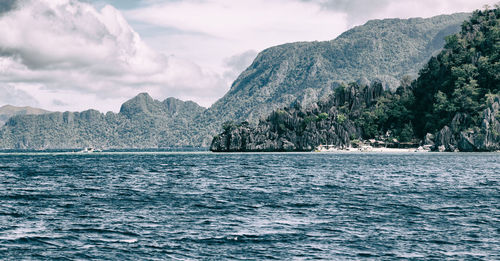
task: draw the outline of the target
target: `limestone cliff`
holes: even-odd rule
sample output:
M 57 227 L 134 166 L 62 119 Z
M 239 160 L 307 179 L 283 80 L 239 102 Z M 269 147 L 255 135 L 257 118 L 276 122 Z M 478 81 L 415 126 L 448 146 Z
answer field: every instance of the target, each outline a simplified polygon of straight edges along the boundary
M 256 126 L 252 126 L 247 122 L 236 124 L 228 122 L 224 126 L 224 132 L 214 137 L 211 146 L 211 150 L 216 152 L 253 151 L 310 151 L 320 144 L 334 145 L 339 148 L 351 146 L 351 139 L 363 136 L 363 130 L 354 121 L 364 109 L 371 107 L 375 104 L 376 100 L 384 94 L 383 85 L 379 82 L 375 82 L 368 86 L 361 86 L 354 84 L 337 89 L 333 95 L 329 98 L 307 106 L 302 106 L 298 101 L 290 107 L 274 111 L 267 119 L 262 121 Z

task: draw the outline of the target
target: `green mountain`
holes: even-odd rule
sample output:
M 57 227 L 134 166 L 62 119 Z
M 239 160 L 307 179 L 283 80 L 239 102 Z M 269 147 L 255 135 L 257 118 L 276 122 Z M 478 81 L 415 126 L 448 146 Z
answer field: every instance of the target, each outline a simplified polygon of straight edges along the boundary
M 238 77 L 227 94 L 206 110 L 194 104 L 174 105 L 179 108 L 173 115 L 171 109 L 142 95 L 130 102 L 125 103 L 119 114 L 103 114 L 93 111 L 78 113 L 58 113 L 40 116 L 15 117 L 0 130 L 0 148 L 64 148 L 89 146 L 124 147 L 208 146 L 224 121 L 248 121 L 253 125 L 274 110 L 286 106 L 296 101 L 307 107 L 322 97 L 328 97 L 341 83 L 359 80 L 361 85 L 377 79 L 386 90 L 395 89 L 398 85 L 398 79 L 405 75 L 416 75 L 418 69 L 443 48 L 445 36 L 459 31 L 461 24 L 470 14 L 455 14 L 427 18 L 374 20 L 350 30 L 331 41 L 294 43 L 273 47 L 261 52 L 251 65 Z
M 267 119 L 252 127 L 245 123 L 241 124 L 225 123 L 224 132 L 214 137 L 211 148 L 214 151 L 294 151 L 310 150 L 321 144 L 331 144 L 340 147 L 351 146 L 354 139 L 377 139 L 384 142 L 393 141 L 415 143 L 415 138 L 423 138 L 423 145 L 430 145 L 434 150 L 445 151 L 494 151 L 500 148 L 500 9 L 473 12 L 471 19 L 463 23 L 461 32 L 447 37 L 445 49 L 430 60 L 420 72 L 417 80 L 412 83 L 405 77 L 396 91 L 385 90 L 376 82 L 369 86 L 353 83 L 348 86 L 339 86 L 328 99 L 315 103 L 311 108 L 295 106 L 274 111 Z
M 174 98 L 168 98 L 162 102 L 152 99 L 148 94 L 142 93 L 123 104 L 119 113 L 108 112 L 104 114 L 94 110 L 89 110 L 82 112 L 58 112 L 41 115 L 33 115 L 15 116 L 9 119 L 0 131 L 0 147 L 12 149 L 36 149 L 93 147 L 102 148 L 148 148 L 167 147 L 177 143 L 184 144 L 194 144 L 192 137 L 188 135 L 189 131 L 188 125 L 193 121 L 194 116 L 198 115 L 206 109 L 190 101 L 184 102 Z
M 5 106 L 0 107 L 0 126 L 4 125 L 7 120 L 11 117 L 15 115 L 37 115 L 49 113 L 50 112 L 42 109 L 30 107 L 18 107 L 9 105 L 5 105 Z

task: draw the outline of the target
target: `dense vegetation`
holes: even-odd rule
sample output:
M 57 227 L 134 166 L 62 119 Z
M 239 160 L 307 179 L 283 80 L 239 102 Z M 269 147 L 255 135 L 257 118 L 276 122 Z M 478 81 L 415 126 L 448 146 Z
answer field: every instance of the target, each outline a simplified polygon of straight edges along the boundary
M 382 137 L 389 138 L 394 138 L 399 141 L 406 142 L 414 141 L 416 139 L 412 124 L 412 114 L 409 108 L 414 102 L 414 98 L 410 85 L 411 81 L 408 75 L 404 77 L 396 91 L 387 90 L 383 91 L 379 97 L 370 102 L 365 104 L 358 112 L 353 113 L 352 109 L 350 110 L 344 105 L 339 108 L 342 113 L 349 116 L 360 129 L 361 137 L 358 138 L 367 139 L 378 138 Z M 349 84 L 354 88 L 362 88 L 356 83 Z
M 467 115 L 467 119 L 458 131 L 481 125 L 481 115 L 484 109 L 492 103 L 495 96 L 500 95 L 500 9 L 496 8 L 492 10 L 477 11 L 473 13 L 471 19 L 463 23 L 461 32 L 447 37 L 445 48 L 437 57 L 433 57 L 421 71 L 420 76 L 416 82 L 414 90 L 415 96 L 415 104 L 412 110 L 416 113 L 414 122 L 417 133 L 420 137 L 428 132 L 433 133 L 441 129 L 445 125 L 449 124 L 458 112 Z

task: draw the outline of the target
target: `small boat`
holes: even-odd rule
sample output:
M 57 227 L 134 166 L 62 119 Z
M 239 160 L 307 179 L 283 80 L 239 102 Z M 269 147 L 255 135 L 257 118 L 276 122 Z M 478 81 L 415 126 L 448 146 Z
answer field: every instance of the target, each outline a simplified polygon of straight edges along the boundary
M 78 152 L 80 153 L 89 153 L 102 152 L 102 150 L 93 148 L 94 147 L 87 147 L 82 150 Z
M 315 150 L 315 152 L 334 152 L 339 151 L 335 145 L 319 145 Z

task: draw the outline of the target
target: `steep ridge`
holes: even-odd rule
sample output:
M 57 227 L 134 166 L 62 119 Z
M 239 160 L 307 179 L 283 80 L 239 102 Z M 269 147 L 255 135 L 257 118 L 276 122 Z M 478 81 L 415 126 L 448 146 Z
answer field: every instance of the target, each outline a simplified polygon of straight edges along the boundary
M 363 85 L 359 83 L 352 83 L 347 86 L 339 86 L 330 97 L 306 107 L 297 102 L 291 106 L 273 111 L 267 119 L 261 120 L 257 126 L 251 126 L 246 122 L 239 124 L 228 122 L 223 125 L 224 131 L 214 137 L 210 150 L 218 152 L 232 152 L 241 151 L 245 152 L 260 151 L 310 151 L 321 144 L 333 145 L 337 148 L 345 148 L 350 147 L 353 140 L 372 135 L 366 125 L 359 122 L 360 118 L 365 122 L 364 116 L 367 112 L 379 109 L 380 105 L 379 99 L 384 98 L 390 101 L 394 98 L 404 96 L 410 91 L 407 87 L 399 87 L 395 95 L 389 90 L 384 90 L 382 83 L 377 80 L 368 85 Z M 394 137 L 403 138 L 401 130 L 397 130 Z M 400 120 L 393 117 L 389 120 L 396 123 Z M 377 131 L 380 126 L 376 126 Z

